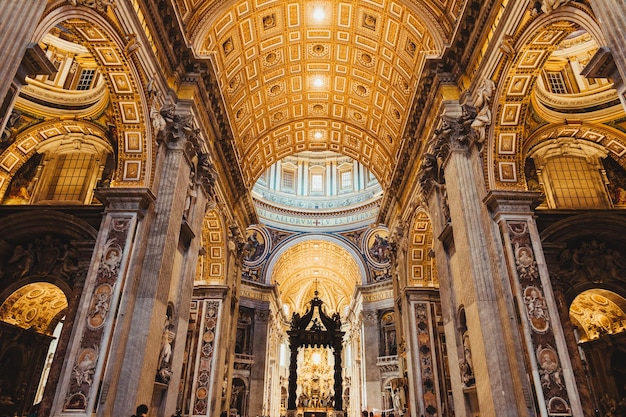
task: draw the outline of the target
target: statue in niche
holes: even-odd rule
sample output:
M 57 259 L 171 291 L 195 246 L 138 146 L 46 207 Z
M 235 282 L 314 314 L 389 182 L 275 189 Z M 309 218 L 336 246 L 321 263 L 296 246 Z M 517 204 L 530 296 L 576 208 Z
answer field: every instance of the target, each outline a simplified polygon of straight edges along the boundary
M 406 414 L 407 410 L 406 409 L 406 380 L 403 378 L 395 378 L 390 381 L 391 387 L 391 397 L 393 408 L 393 412 L 397 415 L 401 416 Z
M 159 367 L 157 371 L 156 381 L 168 384 L 172 374 L 171 366 L 172 350 L 172 345 L 175 335 L 172 324 L 167 324 L 162 336 L 161 348 L 159 356 Z
M 189 176 L 189 180 L 186 197 L 183 209 L 183 218 L 188 219 L 193 202 L 197 199 L 196 182 L 196 173 L 194 169 L 191 169 Z
M 475 378 L 473 368 L 473 363 L 472 359 L 470 343 L 469 338 L 469 333 L 466 331 L 463 335 L 463 357 L 460 361 L 461 377 L 462 382 L 465 387 L 469 387 L 475 385 Z

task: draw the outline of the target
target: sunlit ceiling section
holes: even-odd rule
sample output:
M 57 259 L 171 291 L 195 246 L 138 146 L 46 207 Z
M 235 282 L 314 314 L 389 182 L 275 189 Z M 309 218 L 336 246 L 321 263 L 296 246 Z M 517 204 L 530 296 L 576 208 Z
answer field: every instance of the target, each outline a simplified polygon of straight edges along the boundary
M 570 307 L 570 318 L 572 322 L 579 330 L 579 341 L 583 342 L 597 339 L 605 334 L 616 334 L 626 331 L 626 300 L 620 296 L 610 291 L 598 289 L 594 289 L 585 291 L 577 296 L 572 303 Z
M 271 281 L 277 284 L 282 302 L 289 306 L 289 312 L 304 312 L 315 291 L 319 291 L 319 297 L 325 304 L 328 309 L 327 313 L 341 312 L 349 303 L 356 285 L 361 283 L 362 279 L 359 268 L 353 256 L 345 249 L 336 243 L 322 240 L 309 240 L 297 244 L 287 249 L 274 264 Z
M 52 335 L 56 326 L 62 317 L 68 305 L 67 300 L 62 290 L 52 284 L 44 282 L 38 282 L 23 286 L 8 297 L 0 307 L 0 320 L 25 329 L 33 329 L 39 333 Z
M 371 169 L 385 188 L 390 179 L 403 130 L 425 59 L 440 54 L 444 44 L 446 15 L 437 24 L 437 14 L 422 4 L 413 2 L 411 6 L 395 1 L 274 1 L 258 2 L 242 0 L 212 16 L 205 16 L 192 41 L 197 56 L 210 58 L 215 65 L 236 141 L 238 157 L 246 183 L 250 188 L 266 168 L 287 155 L 308 150 L 330 150 L 352 157 Z M 458 9 L 461 1 L 452 2 Z

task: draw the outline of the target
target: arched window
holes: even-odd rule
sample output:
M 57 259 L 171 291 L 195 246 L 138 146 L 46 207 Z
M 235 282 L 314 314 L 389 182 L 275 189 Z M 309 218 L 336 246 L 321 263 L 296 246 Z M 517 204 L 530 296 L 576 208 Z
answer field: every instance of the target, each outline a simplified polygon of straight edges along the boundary
M 31 204 L 90 204 L 93 197 L 93 190 L 101 176 L 106 162 L 107 154 L 114 152 L 109 143 L 95 136 L 80 134 L 70 134 L 43 141 L 37 149 L 38 153 L 44 154 L 33 180 L 34 185 Z
M 529 155 L 534 160 L 539 181 L 544 188 L 548 208 L 609 208 L 611 204 L 605 183 L 604 169 L 600 160 L 608 155 L 606 149 L 592 142 L 569 137 L 551 139 L 539 145 L 532 150 Z

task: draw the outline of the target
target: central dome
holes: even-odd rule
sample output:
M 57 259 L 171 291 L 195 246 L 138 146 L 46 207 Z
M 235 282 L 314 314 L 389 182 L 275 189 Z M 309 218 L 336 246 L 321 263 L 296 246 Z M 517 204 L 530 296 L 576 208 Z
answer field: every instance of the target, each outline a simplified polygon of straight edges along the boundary
M 298 230 L 303 227 L 348 228 L 372 223 L 378 214 L 382 190 L 377 178 L 365 166 L 351 158 L 331 151 L 316 152 L 308 151 L 288 156 L 278 161 L 262 174 L 253 188 L 253 196 L 259 217 L 265 223 Z

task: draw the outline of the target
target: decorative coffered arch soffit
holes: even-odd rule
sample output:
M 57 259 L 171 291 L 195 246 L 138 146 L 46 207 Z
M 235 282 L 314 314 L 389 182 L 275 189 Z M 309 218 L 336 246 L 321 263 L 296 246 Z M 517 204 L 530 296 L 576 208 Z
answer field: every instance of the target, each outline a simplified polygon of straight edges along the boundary
M 601 145 L 609 151 L 610 156 L 626 169 L 626 138 L 623 132 L 605 125 L 583 124 L 570 124 L 560 123 L 543 127 L 534 132 L 525 142 L 520 155 L 526 156 L 533 147 L 549 139 L 566 138 L 572 138 L 592 142 Z
M 563 39 L 579 28 L 584 28 L 596 41 L 597 45 L 603 45 L 604 41 L 597 23 L 585 7 L 577 2 L 562 7 L 548 15 L 541 14 L 524 29 L 515 42 L 515 55 L 499 79 L 495 102 L 492 142 L 488 157 L 487 167 L 494 167 L 487 171 L 490 187 L 498 189 L 511 188 L 524 189 L 523 165 L 525 152 L 528 148 L 527 135 L 525 128 L 531 105 L 531 92 L 547 60 Z M 605 132 L 611 129 L 601 126 L 586 126 L 581 129 L 567 130 L 566 126 L 550 126 L 533 135 L 534 143 L 539 138 L 547 138 L 559 129 L 569 137 L 576 135 L 593 141 L 603 143 L 603 136 L 617 138 L 615 130 L 609 135 L 593 133 L 597 131 Z
M 55 26 L 62 25 L 83 41 L 82 45 L 88 49 L 98 63 L 98 67 L 103 77 L 109 92 L 111 119 L 113 123 L 118 144 L 118 156 L 116 173 L 112 182 L 113 186 L 126 187 L 149 186 L 152 174 L 153 142 L 144 90 L 142 86 L 148 84 L 145 75 L 138 72 L 131 55 L 137 46 L 130 41 L 123 41 L 124 35 L 113 29 L 115 24 L 96 12 L 80 7 L 76 8 L 69 5 L 64 5 L 46 13 L 44 18 L 33 37 L 33 42 L 38 42 Z M 64 123 L 59 123 L 58 129 L 61 135 L 65 132 Z
M 107 134 L 100 125 L 92 122 L 81 120 L 56 120 L 54 121 L 40 123 L 23 131 L 17 136 L 15 140 L 4 152 L 0 160 L 0 195 L 4 195 L 10 184 L 10 180 L 21 167 L 25 163 L 35 154 L 39 144 L 48 140 L 54 140 L 59 138 L 63 138 L 78 134 L 98 138 L 99 140 L 106 141 Z
M 419 209 L 414 217 L 410 235 L 410 244 L 408 252 L 409 256 L 408 263 L 408 285 L 420 287 L 438 287 L 439 283 L 436 269 L 435 260 L 431 253 L 433 246 L 433 238 L 432 225 L 427 214 L 423 209 Z
M 313 298 L 315 290 L 319 291 L 319 296 L 331 311 L 339 311 L 350 303 L 356 285 L 360 285 L 365 282 L 366 272 L 364 260 L 354 249 L 338 239 L 324 235 L 295 238 L 277 249 L 268 262 L 266 273 L 271 283 L 276 283 L 283 303 L 289 305 L 292 312 L 303 312 L 307 304 Z
M 63 317 L 68 306 L 68 302 L 64 293 L 60 288 L 53 284 L 46 282 L 34 282 L 26 285 L 13 292 L 0 306 L 0 320 L 25 329 L 32 329 L 40 333 L 50 335 L 54 332 L 56 326 Z
M 224 283 L 226 270 L 226 235 L 223 221 L 219 214 L 218 210 L 212 209 L 205 213 L 202 231 L 202 246 L 204 250 L 198 258 L 198 264 L 196 270 L 195 281 L 215 282 Z
M 388 185 L 415 90 L 426 58 L 440 55 L 451 37 L 466 0 L 409 2 L 384 0 L 359 2 L 341 1 L 265 1 L 241 0 L 220 6 L 212 2 L 202 2 L 191 11 L 179 4 L 181 15 L 196 56 L 210 59 L 216 68 L 235 138 L 238 157 L 247 186 L 251 187 L 264 170 L 286 155 L 308 150 L 330 150 L 344 154 L 361 162 L 375 174 L 385 189 Z M 326 14 L 318 21 L 313 20 L 314 11 L 321 6 Z

